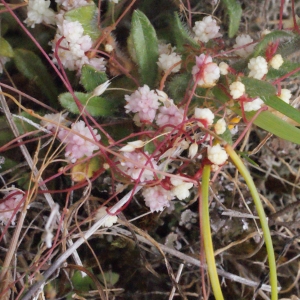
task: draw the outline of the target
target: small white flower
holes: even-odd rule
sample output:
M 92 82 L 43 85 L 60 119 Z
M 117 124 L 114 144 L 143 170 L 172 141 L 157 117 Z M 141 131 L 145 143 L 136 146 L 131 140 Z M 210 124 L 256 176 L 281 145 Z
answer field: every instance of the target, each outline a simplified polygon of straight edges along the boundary
M 275 69 L 278 70 L 280 68 L 284 61 L 283 60 L 282 56 L 280 54 L 276 54 L 276 55 L 272 57 L 272 58 L 269 62 L 270 66 Z
M 207 151 L 208 155 L 208 159 L 214 164 L 218 165 L 222 165 L 227 161 L 228 157 L 227 153 L 226 152 L 220 145 L 221 144 L 219 144 L 212 146 L 208 146 L 208 150 Z
M 269 34 L 270 32 L 271 34 L 271 31 L 267 29 L 263 30 L 261 33 L 261 37 L 263 37 Z
M 104 224 L 100 225 L 103 227 L 112 227 L 118 221 L 118 217 L 115 215 L 109 215 L 109 217 L 105 220 Z M 107 207 L 106 206 L 102 206 L 97 212 L 95 216 L 95 220 L 97 221 L 99 220 L 106 215 L 107 215 L 107 210 L 106 212 Z
M 119 0 L 108 0 L 112 3 L 118 4 Z
M 157 63 L 158 67 L 164 71 L 165 72 L 170 69 L 173 65 L 181 61 L 181 55 L 179 55 L 174 52 L 170 54 L 162 54 L 160 55 Z M 172 68 L 171 72 L 174 73 L 178 72 L 179 71 L 181 67 L 181 63 L 180 64 Z
M 235 50 L 235 53 L 241 57 L 246 57 L 253 52 L 255 45 L 256 44 L 253 44 L 243 47 L 245 45 L 253 42 L 253 40 L 250 36 L 246 34 L 241 34 L 243 35 L 238 35 L 236 38 L 236 43 L 233 47 L 233 48 L 237 48 L 242 47 L 243 48 Z
M 289 104 L 290 98 L 291 100 L 292 92 L 291 94 L 290 90 L 286 89 L 281 89 L 281 93 L 278 97 L 288 104 Z
M 201 120 L 205 120 L 208 126 L 213 124 L 214 116 L 213 112 L 210 109 L 206 108 L 195 108 L 195 110 L 194 117 Z M 198 123 L 199 126 L 203 126 L 203 124 L 202 123 Z
M 176 178 L 171 178 L 170 180 L 173 186 L 174 186 L 171 191 L 179 200 L 182 200 L 186 198 L 190 195 L 190 193 L 189 188 L 190 190 L 193 186 L 193 183 L 185 182 L 183 180 Z
M 194 25 L 193 30 L 195 33 L 195 40 L 200 41 L 205 43 L 209 41 L 211 39 L 222 36 L 219 32 L 220 26 L 218 26 L 216 20 L 215 20 L 210 16 L 206 16 L 208 17 L 204 17 L 202 21 L 199 21 L 195 22 L 195 27 Z
M 258 98 L 256 98 L 256 99 L 250 102 L 248 102 L 244 103 L 244 110 L 249 112 L 250 111 L 256 111 L 260 109 L 264 103 L 262 99 Z
M 224 119 L 225 118 L 222 118 L 218 120 L 214 126 L 214 127 L 216 134 L 223 134 L 226 130 L 226 123 Z
M 228 73 L 229 65 L 227 63 L 223 62 L 222 61 L 219 65 L 220 73 L 222 75 L 227 75 Z
M 264 75 L 268 73 L 268 64 L 265 58 L 261 56 L 256 57 L 251 59 L 250 60 L 248 64 L 248 67 L 250 71 L 249 75 L 247 76 L 257 79 L 261 79 L 265 76 Z
M 237 99 L 241 97 L 245 92 L 245 86 L 242 82 L 238 81 L 231 83 L 229 87 L 230 91 L 230 95 L 231 95 L 233 99 Z
M 189 148 L 189 149 L 188 157 L 191 159 L 193 159 L 197 153 L 198 151 L 198 144 L 194 142 Z
M 39 24 L 43 22 L 47 24 L 55 24 L 55 14 L 53 10 L 49 8 L 50 4 L 50 1 L 40 0 L 29 0 L 27 9 L 28 9 L 27 19 L 23 22 L 25 23 L 32 28 L 34 28 L 35 24 Z

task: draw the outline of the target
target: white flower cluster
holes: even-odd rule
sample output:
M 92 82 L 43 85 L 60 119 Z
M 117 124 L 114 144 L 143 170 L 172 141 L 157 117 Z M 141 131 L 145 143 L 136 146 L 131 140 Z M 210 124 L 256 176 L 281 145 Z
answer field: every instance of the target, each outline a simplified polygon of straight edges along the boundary
M 171 190 L 174 195 L 180 200 L 182 200 L 190 196 L 190 192 L 189 190 L 193 187 L 193 183 L 187 182 L 185 182 L 181 179 L 177 178 L 171 178 L 171 180 L 170 180 L 173 186 L 172 190 Z
M 106 71 L 106 66 L 105 68 L 106 63 L 103 57 L 97 58 L 99 57 L 90 58 L 86 56 L 86 52 L 92 48 L 92 38 L 88 35 L 84 34 L 84 30 L 80 22 L 76 21 L 69 21 L 64 19 L 63 15 L 59 14 L 57 18 L 58 22 L 57 26 L 58 28 L 57 32 L 52 44 L 53 51 L 55 52 L 57 47 L 57 54 L 61 62 L 64 67 L 70 70 L 75 70 L 80 71 L 84 64 L 88 64 L 92 66 L 99 71 Z M 54 56 L 53 60 L 57 63 L 57 60 Z M 58 48 L 57 45 L 58 41 L 59 43 Z
M 209 125 L 208 126 L 213 124 L 214 117 L 215 117 L 213 113 L 210 109 L 206 108 L 195 108 L 194 116 L 196 119 L 200 119 L 203 123 L 203 120 L 206 124 L 204 125 Z M 203 124 L 200 122 L 198 122 L 198 126 L 203 126 Z
M 281 92 L 279 96 L 278 97 L 288 104 L 289 104 L 289 102 L 291 98 L 292 94 L 290 90 L 286 89 L 281 89 Z
M 171 72 L 174 73 L 180 72 L 179 71 L 181 67 L 181 63 L 174 67 L 173 66 L 178 63 L 182 61 L 181 55 L 178 54 L 174 52 L 173 52 L 169 54 L 160 54 L 158 60 L 157 64 L 159 68 L 165 72 L 172 68 Z
M 152 212 L 157 211 L 155 212 L 163 211 L 165 207 L 170 207 L 172 200 L 176 198 L 180 200 L 185 199 L 191 195 L 189 190 L 193 187 L 193 183 L 183 181 L 182 179 L 175 178 L 171 178 L 170 181 L 173 187 L 169 191 L 159 185 L 143 189 L 142 194 L 144 198 L 146 206 L 148 206 Z
M 28 2 L 27 11 L 28 9 L 26 21 L 24 21 L 29 27 L 34 28 L 36 24 L 39 24 L 43 22 L 47 24 L 55 24 L 55 12 L 51 9 L 49 8 L 50 4 L 50 0 L 29 0 Z
M 245 58 L 246 57 L 252 53 L 256 44 L 251 44 L 253 41 L 253 40 L 250 36 L 246 34 L 241 34 L 243 35 L 238 35 L 236 38 L 236 44 L 232 47 L 235 48 L 239 48 L 235 50 L 235 53 L 241 57 Z M 244 46 L 248 44 L 249 44 L 251 45 L 246 46 Z
M 200 41 L 206 43 L 210 40 L 222 36 L 219 32 L 220 26 L 218 26 L 216 20 L 214 19 L 210 16 L 205 16 L 202 21 L 199 21 L 195 22 L 195 27 L 194 25 L 193 30 L 195 34 L 195 39 L 196 41 Z
M 248 64 L 248 67 L 250 71 L 249 76 L 259 80 L 263 78 L 268 72 L 268 64 L 265 58 L 261 56 L 257 56 L 259 57 L 251 58 Z
M 247 102 L 244 103 L 244 110 L 249 112 L 250 111 L 256 111 L 260 109 L 264 103 L 262 99 L 258 98 L 255 99 L 251 101 Z
M 273 68 L 278 70 L 280 68 L 284 61 L 283 60 L 282 56 L 280 54 L 276 54 L 269 62 L 270 66 Z
M 228 157 L 227 153 L 226 152 L 220 145 L 221 144 L 217 144 L 213 146 L 208 146 L 207 155 L 208 153 L 208 158 L 213 164 L 218 165 L 222 165 L 227 161 Z
M 103 227 L 112 227 L 118 221 L 118 217 L 115 215 L 109 215 L 102 226 Z M 95 216 L 95 220 L 97 221 L 99 220 L 106 215 L 107 215 L 107 208 L 106 206 L 102 206 L 97 212 Z
M 19 190 L 15 189 L 5 193 L 4 199 L 1 200 L 0 205 L 0 224 L 7 225 L 7 224 L 11 218 L 11 225 L 15 225 L 16 216 L 19 211 L 21 211 L 22 205 L 17 209 L 17 207 L 24 196 L 24 193 Z
M 238 81 L 231 83 L 229 87 L 230 91 L 230 95 L 231 95 L 233 99 L 237 99 L 241 97 L 245 92 L 245 85 L 239 81 Z
M 82 120 L 71 125 L 71 130 L 69 131 L 64 129 L 60 129 L 58 133 L 58 137 L 62 142 L 66 144 L 65 152 L 65 156 L 73 163 L 75 163 L 77 159 L 87 156 L 87 157 L 92 156 L 93 152 L 100 148 L 95 143 L 100 140 L 101 136 L 97 134 L 97 130 L 88 128 Z M 88 141 L 90 140 L 94 140 L 96 142 Z
M 196 57 L 196 65 L 193 67 L 192 72 L 194 79 L 200 87 L 207 88 L 213 87 L 216 83 L 220 76 L 220 70 L 217 64 L 213 62 L 212 63 L 212 58 L 211 56 L 207 56 L 204 54 L 199 55 L 201 56 Z

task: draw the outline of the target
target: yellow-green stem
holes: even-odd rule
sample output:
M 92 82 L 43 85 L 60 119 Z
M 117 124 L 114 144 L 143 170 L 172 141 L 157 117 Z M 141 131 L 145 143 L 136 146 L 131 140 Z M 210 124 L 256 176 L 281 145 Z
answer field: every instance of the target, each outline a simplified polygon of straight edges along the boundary
M 204 246 L 208 271 L 213 292 L 216 300 L 224 300 L 223 296 L 216 267 L 213 245 L 212 241 L 210 225 L 209 206 L 209 192 L 210 170 L 210 165 L 205 165 L 203 170 L 202 179 L 201 197 L 202 205 L 202 217 L 201 222 L 202 222 Z
M 277 279 L 276 263 L 275 256 L 272 241 L 267 219 L 258 192 L 249 172 L 238 155 L 230 145 L 226 145 L 225 148 L 226 151 L 244 179 L 249 189 L 253 199 L 260 221 L 266 246 L 267 253 L 270 272 L 271 297 L 272 300 L 278 300 Z

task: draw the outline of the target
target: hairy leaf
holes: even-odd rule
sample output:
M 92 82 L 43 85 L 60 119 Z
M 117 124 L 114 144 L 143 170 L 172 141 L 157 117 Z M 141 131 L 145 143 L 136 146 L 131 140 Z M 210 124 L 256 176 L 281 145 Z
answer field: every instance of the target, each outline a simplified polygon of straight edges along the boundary
M 186 27 L 181 21 L 179 16 L 178 13 L 175 13 L 173 18 L 171 19 L 170 24 L 171 31 L 173 42 L 176 46 L 176 49 L 180 52 L 184 51 L 184 46 L 188 44 L 189 45 L 195 48 L 199 48 L 200 47 L 198 43 L 193 39 L 191 35 L 188 31 Z
M 115 106 L 114 103 L 108 100 L 101 97 L 95 97 L 91 98 L 92 93 L 87 93 L 87 94 L 79 92 L 75 92 L 76 97 L 78 98 L 80 102 L 84 105 L 88 113 L 89 113 L 93 116 L 109 116 L 113 114 Z M 62 106 L 72 113 L 76 114 L 80 114 L 77 106 L 71 94 L 69 93 L 64 93 L 60 95 L 59 96 L 59 100 Z
M 270 95 L 275 95 L 276 93 L 276 88 L 271 84 L 267 82 L 256 79 L 255 78 L 243 77 L 241 80 L 242 82 L 245 86 L 247 95 L 252 98 L 257 97 L 267 97 Z
M 82 67 L 80 81 L 84 87 L 87 92 L 92 92 L 95 88 L 101 84 L 102 84 L 108 80 L 106 73 L 98 71 L 96 69 L 89 65 L 85 65 Z
M 241 6 L 239 2 L 235 0 L 222 0 L 222 2 L 225 7 L 229 17 L 229 23 L 228 34 L 229 38 L 232 38 L 237 33 L 241 19 L 242 14 L 242 10 Z
M 158 43 L 156 34 L 155 30 L 146 16 L 140 11 L 136 10 L 133 14 L 132 19 L 132 23 L 130 37 L 133 46 L 140 75 L 141 75 L 141 83 L 149 85 L 150 87 L 154 87 L 158 74 L 157 70 L 158 52 Z
M 250 56 L 254 57 L 258 56 L 268 45 L 269 43 L 281 38 L 292 37 L 293 35 L 291 32 L 279 30 L 276 30 L 264 36 L 262 40 L 256 45 L 253 54 Z

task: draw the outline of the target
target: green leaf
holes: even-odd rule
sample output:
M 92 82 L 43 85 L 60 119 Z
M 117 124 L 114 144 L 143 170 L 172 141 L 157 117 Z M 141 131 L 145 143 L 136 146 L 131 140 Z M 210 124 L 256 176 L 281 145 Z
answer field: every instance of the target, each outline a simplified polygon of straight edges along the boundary
M 95 284 L 92 279 L 88 276 L 82 277 L 81 272 L 77 270 L 76 270 L 71 280 L 74 287 L 74 289 L 75 289 L 82 292 L 87 292 L 96 287 Z
M 242 10 L 241 6 L 239 2 L 235 0 L 222 0 L 222 2 L 225 7 L 229 17 L 229 23 L 228 34 L 229 38 L 232 38 L 237 33 L 241 19 L 242 14 Z
M 300 129 L 290 124 L 268 111 L 264 111 L 258 116 L 254 122 L 254 124 L 267 131 L 285 140 L 298 144 L 300 144 Z M 226 103 L 230 99 L 225 92 L 218 87 L 214 87 L 212 90 L 215 97 L 221 102 Z M 236 107 L 229 108 L 240 116 L 242 116 L 241 110 Z M 250 112 L 246 113 L 247 119 L 250 120 L 254 116 L 256 112 Z
M 272 95 L 265 97 L 262 99 L 266 105 L 267 105 L 278 111 L 284 115 L 288 117 L 296 122 L 300 124 L 300 114 L 299 110 L 296 109 L 290 105 L 284 102 L 283 100 L 276 96 Z
M 176 48 L 179 52 L 183 52 L 185 49 L 185 45 L 189 45 L 196 49 L 200 48 L 200 45 L 193 39 L 191 35 L 188 31 L 187 26 L 183 25 L 178 14 L 179 13 L 175 13 L 173 18 L 170 21 L 170 27 L 172 35 L 173 42 L 176 46 Z
M 183 74 L 179 74 L 172 77 L 170 81 L 167 85 L 167 87 L 168 95 L 177 103 L 181 101 L 184 97 L 189 82 L 192 76 L 190 75 L 192 74 L 184 73 Z
M 133 14 L 132 19 L 132 23 L 130 37 L 132 41 L 133 46 L 135 53 L 138 66 L 139 72 L 141 76 L 141 84 L 146 84 L 150 86 L 150 87 L 154 87 L 158 74 L 157 70 L 158 52 L 158 43 L 156 34 L 155 30 L 146 16 L 140 11 L 136 10 Z
M 290 124 L 271 113 L 272 112 L 265 111 L 260 114 L 255 121 L 254 124 L 267 131 L 285 140 L 298 144 L 300 144 L 300 129 Z M 247 118 L 251 118 L 255 113 L 256 112 L 250 112 L 252 113 L 247 113 Z
M 80 22 L 84 30 L 84 34 L 88 35 L 93 39 L 91 40 L 96 40 L 100 35 L 100 31 L 98 27 L 97 20 L 97 9 L 96 5 L 92 2 L 90 5 L 82 6 L 78 8 L 73 9 L 69 11 L 64 14 L 64 18 L 69 21 L 76 21 Z
M 291 32 L 279 30 L 276 30 L 264 36 L 264 38 L 256 45 L 253 54 L 250 56 L 254 57 L 258 56 L 268 45 L 269 43 L 281 38 L 292 37 L 293 35 Z
M 108 80 L 106 73 L 98 71 L 96 69 L 89 65 L 84 65 L 82 68 L 81 72 L 81 76 L 80 81 L 84 87 L 87 92 L 92 92 L 95 88 L 101 84 L 102 84 Z
M 241 80 L 242 82 L 245 86 L 247 95 L 252 98 L 257 97 L 261 97 L 259 98 L 266 97 L 276 94 L 276 88 L 271 84 L 267 82 L 256 79 L 255 78 L 243 77 Z
M 26 78 L 30 80 L 35 82 L 35 83 L 40 89 L 44 95 L 48 98 L 50 103 L 54 106 L 56 105 L 57 94 L 57 90 L 52 77 L 49 73 L 41 60 L 34 52 L 23 49 L 15 49 L 14 54 L 14 61 L 17 68 Z
M 113 102 L 108 100 L 101 97 L 96 97 L 90 98 L 92 94 L 91 93 L 87 93 L 87 94 L 79 92 L 75 92 L 76 97 L 77 97 L 82 104 L 85 105 L 87 112 L 91 114 L 93 116 L 110 116 L 114 113 L 115 106 Z M 69 93 L 64 93 L 59 95 L 59 100 L 62 106 L 72 113 L 76 114 L 80 114 L 77 106 L 74 100 L 72 95 Z
M 0 35 L 0 56 L 9 57 L 13 57 L 14 53 L 12 48 L 8 42 L 3 38 Z

